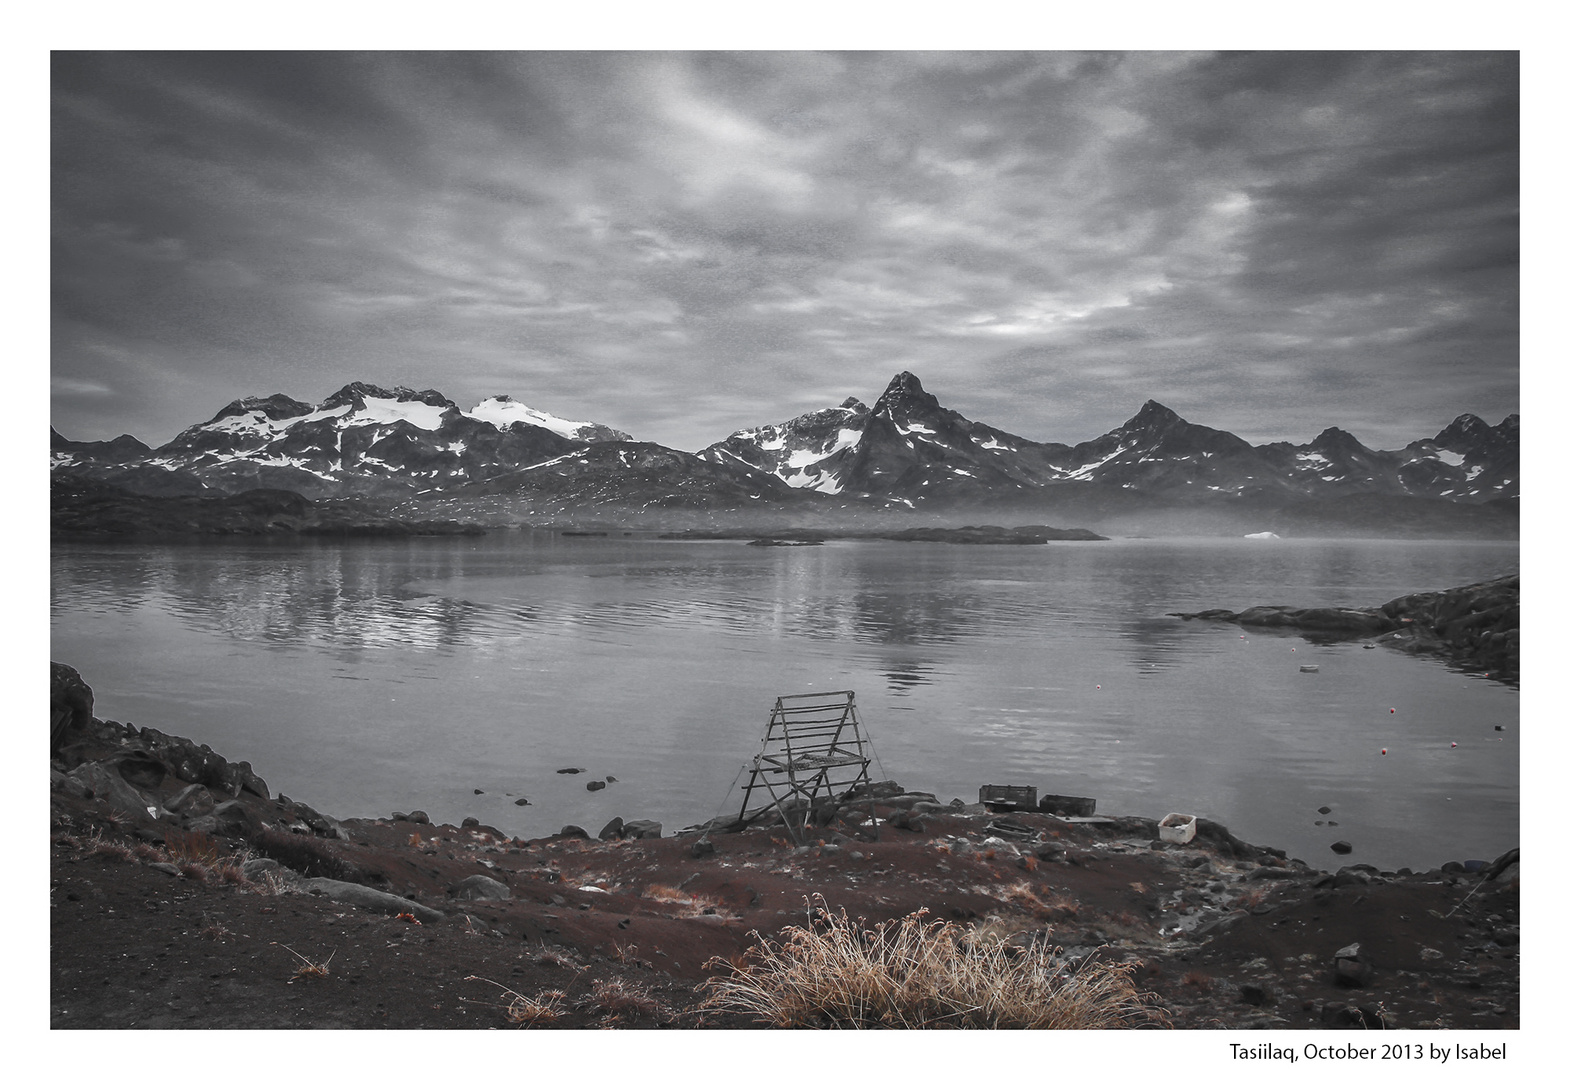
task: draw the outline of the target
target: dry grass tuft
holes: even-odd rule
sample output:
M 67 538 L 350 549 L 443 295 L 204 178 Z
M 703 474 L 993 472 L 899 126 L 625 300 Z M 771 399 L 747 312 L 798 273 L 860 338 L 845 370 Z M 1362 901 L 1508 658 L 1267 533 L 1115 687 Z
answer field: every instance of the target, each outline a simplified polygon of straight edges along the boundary
M 535 956 L 535 960 L 539 965 L 556 967 L 576 971 L 584 970 L 586 966 L 580 963 L 569 953 L 563 949 L 552 946 L 541 949 Z
M 300 963 L 288 981 L 292 984 L 296 979 L 307 978 L 327 978 L 330 973 L 328 966 L 336 951 L 330 954 L 327 959 L 319 962 L 312 960 L 289 947 L 277 942 L 270 942 L 291 953 Z
M 492 980 L 479 976 L 471 975 L 466 977 L 466 981 L 479 981 L 488 983 L 503 991 L 503 1006 L 510 1021 L 523 1027 L 530 1027 L 539 1022 L 560 1019 L 565 1013 L 566 994 L 559 990 L 545 990 L 533 999 Z
M 864 920 L 853 920 L 845 913 L 821 912 L 815 924 L 787 927 L 778 941 L 760 937 L 738 966 L 717 958 L 709 963 L 730 971 L 709 981 L 703 1009 L 752 1014 L 777 1027 L 873 1028 L 1039 1028 L 1076 1029 L 1165 1026 L 1164 1017 L 1135 988 L 1130 973 L 1136 965 L 1088 959 L 1075 965 L 1062 961 L 1060 951 L 1035 942 L 1024 949 L 945 921 L 924 921 L 925 909 L 868 930 Z
M 712 917 L 734 918 L 734 913 L 725 908 L 714 898 L 698 894 L 690 894 L 678 888 L 656 883 L 646 887 L 643 892 L 643 897 L 660 903 L 673 905 L 682 909 L 676 913 L 678 918 L 699 917 L 705 915 Z
M 206 834 L 194 832 L 171 832 L 164 837 L 169 861 L 179 866 L 185 863 L 197 863 L 215 869 L 227 859 L 216 840 Z
M 100 831 L 94 830 L 80 841 L 80 849 L 84 854 L 91 855 L 100 854 L 128 862 L 135 862 L 137 857 L 132 846 L 120 841 L 104 840 Z
M 642 988 L 617 976 L 608 980 L 595 980 L 589 993 L 585 995 L 580 1004 L 613 1017 L 661 1015 L 667 1010 Z

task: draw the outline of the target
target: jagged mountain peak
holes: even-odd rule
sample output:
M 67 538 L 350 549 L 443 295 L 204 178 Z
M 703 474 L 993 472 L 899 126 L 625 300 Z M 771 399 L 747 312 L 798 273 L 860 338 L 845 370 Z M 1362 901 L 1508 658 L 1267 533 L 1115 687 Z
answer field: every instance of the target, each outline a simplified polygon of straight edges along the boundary
M 1151 428 L 1162 427 L 1184 422 L 1176 412 L 1151 398 L 1147 400 L 1137 414 L 1124 425 L 1125 428 Z
M 840 406 L 841 409 L 859 413 L 869 412 L 869 408 L 855 396 L 849 396 Z
M 1368 449 L 1354 436 L 1345 430 L 1332 426 L 1323 430 L 1309 445 L 1310 451 L 1325 451 L 1330 450 L 1348 452 L 1369 453 Z
M 910 371 L 902 371 L 893 378 L 872 409 L 872 413 L 891 418 L 897 414 L 904 415 L 924 413 L 942 409 L 938 399 L 924 390 L 919 379 Z

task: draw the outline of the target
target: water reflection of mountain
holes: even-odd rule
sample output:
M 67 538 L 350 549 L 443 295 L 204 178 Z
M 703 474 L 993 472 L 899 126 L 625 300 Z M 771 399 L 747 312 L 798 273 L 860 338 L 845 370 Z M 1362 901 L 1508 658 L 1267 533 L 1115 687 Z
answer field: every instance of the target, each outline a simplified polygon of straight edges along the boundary
M 197 629 L 270 644 L 336 648 L 497 646 L 527 635 L 587 635 L 633 645 L 641 632 L 688 631 L 742 636 L 756 650 L 784 637 L 891 650 L 903 666 L 885 667 L 892 691 L 903 694 L 933 674 L 926 650 L 993 642 L 1031 647 L 1033 642 L 1110 633 L 1123 642 L 1119 659 L 1145 674 L 1170 669 L 1184 659 L 1197 631 L 1164 612 L 1270 601 L 1248 590 L 1313 593 L 1342 592 L 1341 583 L 1413 574 L 1392 552 L 1363 545 L 1352 550 L 1232 551 L 1196 546 L 1060 547 L 982 552 L 873 543 L 783 549 L 638 543 L 571 544 L 512 535 L 457 542 L 333 544 L 223 544 L 127 549 L 75 549 L 55 554 L 52 603 L 58 610 L 150 605 L 166 610 Z M 1239 555 L 1270 563 L 1239 576 Z
M 195 628 L 243 640 L 290 646 L 311 645 L 335 649 L 398 647 L 435 648 L 467 644 L 476 606 L 468 601 L 412 596 L 404 587 L 409 581 L 463 555 L 455 550 L 435 559 L 431 550 L 389 545 L 295 545 L 288 548 L 190 547 L 151 549 L 129 568 L 123 561 L 78 560 L 57 567 L 54 577 L 61 604 L 79 599 L 110 606 L 158 603 Z

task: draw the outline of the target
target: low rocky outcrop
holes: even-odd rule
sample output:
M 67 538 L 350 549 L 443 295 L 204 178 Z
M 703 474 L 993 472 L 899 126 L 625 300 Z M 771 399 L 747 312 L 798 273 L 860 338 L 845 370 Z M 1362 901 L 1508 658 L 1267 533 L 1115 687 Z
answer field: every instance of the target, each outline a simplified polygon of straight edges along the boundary
M 791 528 L 765 531 L 741 529 L 717 530 L 694 529 L 660 534 L 660 539 L 701 540 L 728 539 L 747 539 L 755 546 L 813 546 L 828 540 L 885 540 L 973 545 L 1038 545 L 1059 541 L 1103 541 L 1109 538 L 1082 528 L 1057 528 L 1044 525 L 1030 525 L 1011 528 L 993 525 L 954 527 L 922 527 L 893 530 Z
M 1290 630 L 1320 641 L 1372 638 L 1378 643 L 1413 654 L 1436 654 L 1465 669 L 1484 672 L 1503 681 L 1514 683 L 1519 680 L 1520 579 L 1518 573 L 1442 591 L 1413 594 L 1393 599 L 1377 608 L 1290 608 L 1282 606 L 1255 606 L 1239 612 L 1218 608 L 1189 613 L 1172 612 L 1175 617 L 1228 622 L 1247 627 Z
M 52 752 L 69 733 L 82 731 L 93 717 L 93 693 L 75 669 L 67 665 L 51 662 L 50 669 L 50 744 Z

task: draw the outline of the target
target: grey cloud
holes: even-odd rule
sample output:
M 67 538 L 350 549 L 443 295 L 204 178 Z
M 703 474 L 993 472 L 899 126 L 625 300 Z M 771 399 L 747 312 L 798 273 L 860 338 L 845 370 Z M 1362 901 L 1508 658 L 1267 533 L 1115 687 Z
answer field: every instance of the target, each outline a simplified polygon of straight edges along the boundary
M 1076 441 L 1109 430 L 1153 396 L 1212 425 L 1250 424 L 1266 438 L 1351 419 L 1374 384 L 1393 407 L 1377 424 L 1407 439 L 1460 412 L 1512 407 L 1516 394 L 1516 58 L 1503 54 L 858 54 L 729 53 L 311 54 L 62 54 L 54 59 L 54 375 L 117 388 L 123 417 L 57 394 L 56 413 L 72 437 L 166 437 L 191 418 L 147 388 L 180 382 L 223 399 L 254 392 L 323 393 L 352 378 L 435 386 L 460 399 L 505 391 L 539 407 L 692 449 L 749 425 L 879 392 L 885 379 L 908 367 L 954 408 L 1030 437 Z

